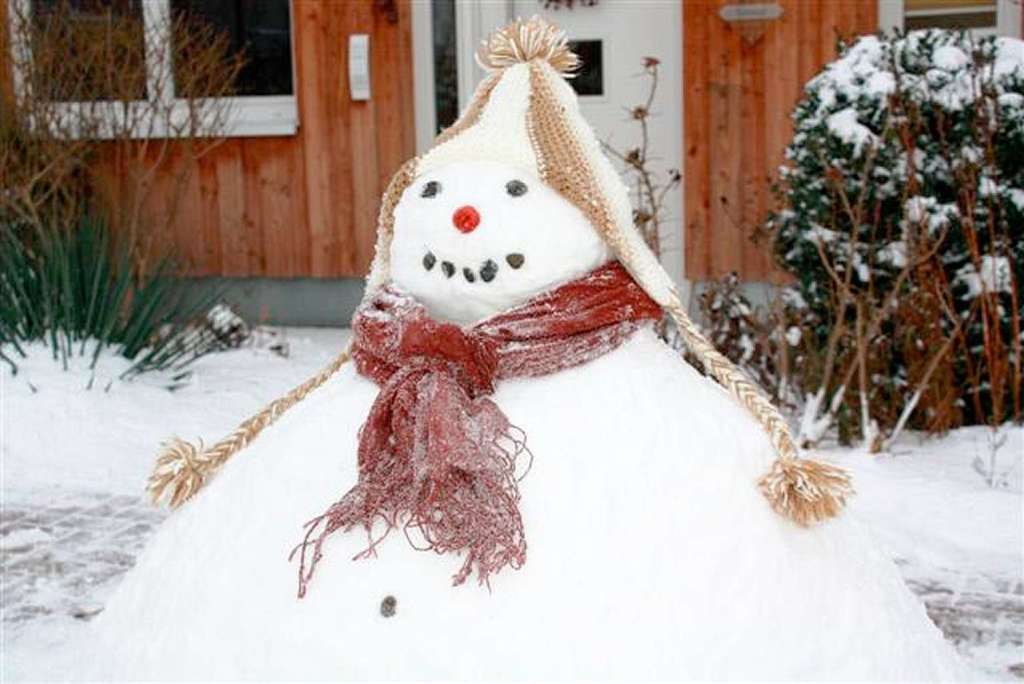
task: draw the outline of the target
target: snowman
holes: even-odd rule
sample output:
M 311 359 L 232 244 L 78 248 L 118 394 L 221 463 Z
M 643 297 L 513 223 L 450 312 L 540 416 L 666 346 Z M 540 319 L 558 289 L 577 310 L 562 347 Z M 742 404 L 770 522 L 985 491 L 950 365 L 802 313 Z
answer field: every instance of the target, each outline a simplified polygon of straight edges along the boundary
M 851 490 L 845 472 L 799 458 L 780 414 L 699 334 L 687 317 L 673 284 L 633 227 L 627 191 L 583 118 L 566 77 L 577 63 L 560 31 L 536 18 L 517 21 L 490 37 L 478 58 L 489 73 L 460 119 L 424 154 L 401 167 L 383 198 L 375 258 L 348 348 L 323 371 L 206 450 L 176 440 L 160 458 L 149 486 L 179 508 L 163 525 L 93 626 L 90 647 L 94 679 L 309 680 L 461 679 L 953 679 L 960 674 L 958 661 L 889 561 L 850 515 L 837 516 Z M 698 373 L 655 336 L 654 324 L 667 314 L 717 382 Z

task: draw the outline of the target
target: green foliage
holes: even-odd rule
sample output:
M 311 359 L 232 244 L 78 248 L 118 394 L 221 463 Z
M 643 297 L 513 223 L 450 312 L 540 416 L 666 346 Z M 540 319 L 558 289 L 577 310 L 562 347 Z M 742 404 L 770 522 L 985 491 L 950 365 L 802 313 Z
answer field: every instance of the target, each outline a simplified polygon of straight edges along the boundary
M 129 244 L 116 239 L 104 223 L 87 217 L 71 230 L 31 231 L 13 224 L 0 224 L 0 357 L 17 370 L 16 358 L 24 355 L 23 343 L 41 340 L 47 343 L 56 358 L 66 364 L 69 356 L 90 354 L 94 366 L 103 350 L 110 348 L 133 362 L 124 376 L 155 370 L 181 369 L 210 349 L 204 337 L 195 335 L 190 320 L 209 309 L 220 293 L 190 301 L 185 286 L 172 276 L 175 262 L 169 257 L 160 258 L 145 275 L 138 276 Z

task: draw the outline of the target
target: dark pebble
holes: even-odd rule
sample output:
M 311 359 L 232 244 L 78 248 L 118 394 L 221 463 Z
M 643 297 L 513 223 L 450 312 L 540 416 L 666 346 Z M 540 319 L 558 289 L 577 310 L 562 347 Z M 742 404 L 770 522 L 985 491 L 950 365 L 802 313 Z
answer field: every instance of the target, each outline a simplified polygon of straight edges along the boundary
M 484 263 L 480 271 L 480 276 L 483 281 L 487 283 L 491 282 L 496 277 L 498 270 L 498 265 L 492 260 L 488 259 Z
M 380 612 L 383 617 L 389 618 L 395 615 L 397 606 L 397 600 L 394 596 L 388 595 L 381 601 L 380 608 Z
M 514 269 L 518 269 L 524 264 L 525 260 L 524 254 L 516 253 L 506 255 L 506 260 L 510 266 Z
M 429 252 L 423 257 L 423 265 L 426 270 L 429 271 L 433 268 L 436 263 L 436 256 Z
M 454 275 L 455 271 L 454 265 L 450 262 L 444 261 L 441 265 L 444 273 L 446 277 L 450 278 Z
M 467 267 L 463 269 L 463 274 L 466 280 L 471 283 L 475 282 L 476 277 L 473 271 Z

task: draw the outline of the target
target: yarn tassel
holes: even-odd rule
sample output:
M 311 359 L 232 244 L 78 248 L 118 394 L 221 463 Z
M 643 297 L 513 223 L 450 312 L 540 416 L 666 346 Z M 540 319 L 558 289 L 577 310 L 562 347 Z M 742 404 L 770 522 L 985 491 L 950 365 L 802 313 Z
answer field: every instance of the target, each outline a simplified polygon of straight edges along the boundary
M 802 526 L 808 526 L 836 516 L 843 508 L 847 500 L 854 492 L 849 474 L 839 467 L 811 460 L 779 458 L 774 463 L 769 472 L 760 479 L 759 486 L 773 510 Z
M 210 459 L 201 442 L 198 446 L 176 437 L 162 444 L 163 449 L 157 459 L 153 471 L 148 480 L 146 489 L 153 503 L 157 504 L 166 497 L 171 508 L 176 508 L 193 496 L 203 487 L 209 477 L 218 467 Z

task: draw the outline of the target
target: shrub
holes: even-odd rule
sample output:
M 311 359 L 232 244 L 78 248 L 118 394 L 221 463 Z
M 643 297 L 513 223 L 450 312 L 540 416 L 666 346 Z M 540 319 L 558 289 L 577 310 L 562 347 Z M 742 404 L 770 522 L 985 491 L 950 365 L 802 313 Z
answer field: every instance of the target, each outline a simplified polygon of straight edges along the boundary
M 86 218 L 71 230 L 30 231 L 10 224 L 0 224 L 0 356 L 17 371 L 16 357 L 24 355 L 23 343 L 41 340 L 47 342 L 56 358 L 66 363 L 69 356 L 91 354 L 94 364 L 103 350 L 110 347 L 133 362 L 125 376 L 153 370 L 179 369 L 218 345 L 218 339 L 193 322 L 200 313 L 208 310 L 220 293 L 190 300 L 183 282 L 171 277 L 175 266 L 171 257 L 161 257 L 145 275 L 139 275 L 133 267 L 133 254 L 127 243 L 116 239 L 103 222 Z
M 804 307 L 805 332 L 818 353 L 802 386 L 809 398 L 805 426 L 842 417 L 847 435 L 856 428 L 877 449 L 912 418 L 916 426 L 942 430 L 961 422 L 997 424 L 1021 414 L 1021 301 L 1018 287 L 1024 277 L 1024 42 L 1006 38 L 973 39 L 966 33 L 930 30 L 901 35 L 865 37 L 842 49 L 840 57 L 809 82 L 793 115 L 795 130 L 778 188 L 784 208 L 769 219 L 777 262 L 792 275 Z M 819 438 L 822 430 L 807 430 L 808 442 Z

